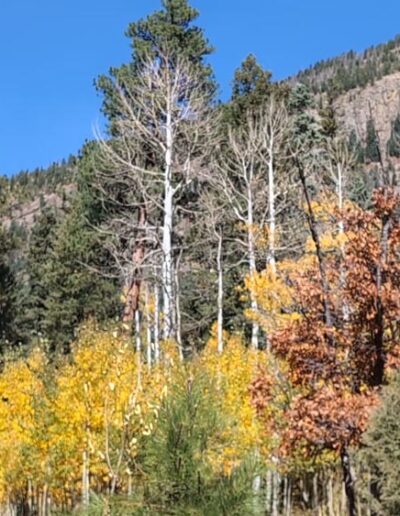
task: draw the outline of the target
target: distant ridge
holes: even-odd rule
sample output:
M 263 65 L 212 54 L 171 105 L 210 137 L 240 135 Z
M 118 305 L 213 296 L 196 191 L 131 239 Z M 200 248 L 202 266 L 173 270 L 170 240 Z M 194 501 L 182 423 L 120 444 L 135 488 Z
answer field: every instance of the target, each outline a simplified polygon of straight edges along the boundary
M 336 97 L 353 89 L 359 87 L 363 88 L 388 75 L 400 71 L 400 35 L 397 36 L 388 42 L 371 47 L 361 52 L 350 51 L 339 56 L 318 62 L 314 65 L 306 69 L 287 79 L 289 83 L 300 82 L 307 85 L 315 93 L 329 93 L 332 97 Z

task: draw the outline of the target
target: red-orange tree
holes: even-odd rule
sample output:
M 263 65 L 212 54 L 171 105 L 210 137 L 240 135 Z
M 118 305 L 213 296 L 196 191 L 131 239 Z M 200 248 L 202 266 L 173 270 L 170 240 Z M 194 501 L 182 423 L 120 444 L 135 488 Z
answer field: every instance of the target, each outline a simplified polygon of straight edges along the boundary
M 373 211 L 366 212 L 353 207 L 340 214 L 346 225 L 345 245 L 338 249 L 323 250 L 315 227 L 311 228 L 316 250 L 314 260 L 304 260 L 305 267 L 289 267 L 285 280 L 292 290 L 292 306 L 285 308 L 302 314 L 269 336 L 273 352 L 288 363 L 289 378 L 295 393 L 286 412 L 286 426 L 282 433 L 281 453 L 283 457 L 303 455 L 307 457 L 316 456 L 326 451 L 334 451 L 341 457 L 350 507 L 350 514 L 354 514 L 354 493 L 349 465 L 348 447 L 357 443 L 366 426 L 370 409 L 376 402 L 378 388 L 384 383 L 387 370 L 399 362 L 400 280 L 400 226 L 398 218 L 399 196 L 389 189 L 376 191 Z M 253 397 L 261 414 L 268 399 L 269 379 L 258 378 L 253 386 Z M 321 271 L 326 276 L 322 282 Z

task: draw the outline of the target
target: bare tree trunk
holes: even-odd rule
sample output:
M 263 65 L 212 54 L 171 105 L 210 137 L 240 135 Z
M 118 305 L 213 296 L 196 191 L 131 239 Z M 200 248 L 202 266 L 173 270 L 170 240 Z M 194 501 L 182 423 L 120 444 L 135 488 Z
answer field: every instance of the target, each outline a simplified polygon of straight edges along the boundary
M 291 515 L 292 509 L 292 481 L 290 477 L 288 477 L 288 481 L 287 498 L 287 508 L 286 515 L 289 516 Z
M 274 140 L 271 136 L 268 163 L 268 192 L 269 214 L 269 223 L 268 246 L 267 264 L 271 267 L 272 272 L 276 274 L 276 226 L 275 203 L 275 182 L 274 171 L 273 154 Z
M 33 497 L 32 486 L 32 482 L 29 478 L 28 483 L 28 510 L 30 514 L 33 512 Z
M 217 263 L 218 281 L 218 290 L 217 307 L 218 311 L 217 326 L 217 348 L 219 353 L 223 353 L 223 275 L 222 252 L 222 248 L 223 240 L 222 236 L 219 232 L 218 235 Z
M 132 256 L 133 270 L 133 275 L 127 288 L 126 297 L 122 318 L 123 322 L 132 324 L 134 320 L 135 314 L 139 307 L 140 293 L 142 278 L 142 267 L 145 254 L 145 247 L 143 239 L 139 239 L 137 246 Z M 139 207 L 138 227 L 143 228 L 145 227 L 147 215 L 144 207 Z M 138 233 L 142 234 L 143 230 Z
M 248 184 L 247 198 L 248 202 L 247 224 L 248 246 L 248 251 L 249 271 L 251 277 L 256 273 L 256 257 L 255 252 L 254 229 L 253 197 L 251 181 L 252 183 L 252 173 L 251 175 Z M 251 345 L 253 349 L 258 349 L 259 345 L 259 326 L 257 322 L 253 321 L 252 326 Z M 251 310 L 256 313 L 258 310 L 258 305 L 254 293 L 250 291 Z
M 141 385 L 141 370 L 142 362 L 141 355 L 142 351 L 141 332 L 141 314 L 138 308 L 135 313 L 135 335 L 136 349 L 137 371 L 138 385 Z
M 280 476 L 278 472 L 273 472 L 273 489 L 272 510 L 272 515 L 274 516 L 278 516 L 279 514 L 280 491 Z
M 319 515 L 318 516 L 322 515 L 321 514 L 321 503 L 319 495 L 319 490 L 318 473 L 313 474 L 313 505 L 314 513 Z
M 164 180 L 164 205 L 163 238 L 162 242 L 163 260 L 163 310 L 164 320 L 163 335 L 166 340 L 173 336 L 174 331 L 173 324 L 174 291 L 173 284 L 173 262 L 172 239 L 173 215 L 173 197 L 174 193 L 172 183 L 172 162 L 173 140 L 173 135 L 171 113 L 171 105 L 167 107 L 166 133 L 165 171 Z
M 345 247 L 343 237 L 345 232 L 344 227 L 344 223 L 342 214 L 344 206 L 343 181 L 343 171 L 342 166 L 339 162 L 337 165 L 337 189 L 338 205 L 340 216 L 338 223 L 338 232 L 340 240 L 340 253 L 341 257 L 340 270 L 340 287 L 343 292 L 346 284 L 346 280 L 344 264 L 345 256 Z M 342 315 L 345 322 L 349 320 L 350 313 L 349 312 L 349 307 L 345 299 L 342 303 Z
M 184 359 L 182 337 L 182 323 L 181 319 L 180 298 L 180 288 L 179 275 L 180 263 L 182 255 L 182 249 L 176 262 L 175 273 L 175 295 L 174 318 L 174 322 L 175 334 L 178 347 L 179 355 L 181 361 Z
M 356 506 L 355 480 L 350 458 L 348 451 L 345 447 L 341 453 L 341 460 L 343 476 L 344 487 L 347 500 L 347 504 L 348 512 L 349 516 L 356 516 L 357 509 Z
M 155 284 L 154 289 L 154 337 L 155 357 L 155 361 L 157 365 L 159 363 L 160 355 L 160 322 L 159 307 L 160 303 L 159 294 L 159 288 L 157 284 Z
M 330 472 L 328 481 L 327 490 L 328 506 L 329 516 L 335 516 L 334 503 L 334 499 L 333 480 L 333 476 Z
M 387 260 L 390 223 L 390 217 L 384 216 L 382 223 L 381 243 L 382 253 L 380 259 L 380 263 L 377 268 L 376 279 L 377 298 L 376 305 L 375 325 L 374 344 L 376 353 L 376 357 L 374 367 L 373 385 L 378 386 L 382 385 L 384 378 L 386 359 L 386 353 L 384 343 L 384 328 L 385 324 L 384 319 L 385 315 L 382 300 L 382 287 L 385 281 L 383 268 Z
M 139 310 L 135 310 L 135 335 L 136 349 L 136 353 L 140 356 L 142 350 L 141 335 L 141 315 Z
M 149 309 L 150 304 L 150 300 L 148 284 L 146 282 L 145 291 L 145 299 L 146 329 L 147 361 L 148 368 L 151 369 L 152 365 L 152 323 L 150 314 Z
M 45 516 L 47 515 L 48 503 L 48 487 L 46 483 L 43 488 L 42 508 L 42 514 Z
M 330 307 L 329 298 L 329 284 L 326 271 L 324 258 L 320 242 L 320 240 L 317 228 L 317 222 L 315 218 L 313 209 L 309 193 L 304 169 L 302 164 L 297 160 L 297 166 L 307 206 L 307 218 L 310 231 L 316 250 L 317 259 L 319 268 L 322 291 L 324 316 L 326 326 L 329 328 L 333 328 L 333 319 Z
M 86 448 L 83 453 L 82 476 L 82 504 L 85 508 L 88 507 L 89 503 L 89 454 Z
M 267 515 L 271 513 L 272 503 L 273 480 L 272 472 L 269 468 L 266 474 L 266 476 L 265 483 L 266 481 L 265 490 L 265 503 L 266 513 Z

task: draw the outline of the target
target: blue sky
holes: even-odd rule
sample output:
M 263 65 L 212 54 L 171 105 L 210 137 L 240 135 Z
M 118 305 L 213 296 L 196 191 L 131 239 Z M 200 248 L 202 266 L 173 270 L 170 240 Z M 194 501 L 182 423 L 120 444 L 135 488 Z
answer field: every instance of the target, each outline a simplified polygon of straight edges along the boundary
M 123 33 L 129 23 L 159 8 L 160 0 L 0 0 L 0 173 L 11 174 L 20 170 L 44 166 L 78 151 L 85 139 L 91 139 L 93 128 L 100 120 L 100 100 L 93 86 L 94 79 L 109 68 L 127 61 L 130 55 L 129 42 Z M 282 78 L 321 59 L 334 56 L 351 49 L 361 50 L 370 45 L 385 41 L 400 33 L 400 0 L 253 0 L 191 0 L 201 12 L 199 24 L 204 27 L 211 42 L 217 49 L 212 59 L 223 97 L 227 97 L 234 70 L 250 52 L 254 53 L 262 64 L 273 72 L 274 78 Z

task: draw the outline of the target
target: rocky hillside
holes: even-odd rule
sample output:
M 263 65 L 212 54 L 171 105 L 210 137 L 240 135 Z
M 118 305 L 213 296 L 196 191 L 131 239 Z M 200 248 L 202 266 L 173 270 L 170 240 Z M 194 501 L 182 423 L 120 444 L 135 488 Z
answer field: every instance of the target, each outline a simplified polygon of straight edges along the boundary
M 338 97 L 334 103 L 335 109 L 339 119 L 343 122 L 344 126 L 350 135 L 353 130 L 361 141 L 365 141 L 367 123 L 369 119 L 373 119 L 380 144 L 383 153 L 386 154 L 386 144 L 390 137 L 393 123 L 395 119 L 400 112 L 400 71 L 386 76 L 374 83 L 363 88 L 359 87 L 353 89 Z
M 75 179 L 77 166 L 75 157 L 70 157 L 69 159 L 60 163 L 56 163 L 45 169 L 37 169 L 33 171 L 23 171 L 10 178 L 0 175 L 0 222 L 4 228 L 9 229 L 13 223 L 29 230 L 44 207 L 50 207 L 62 209 L 70 202 L 76 190 Z

